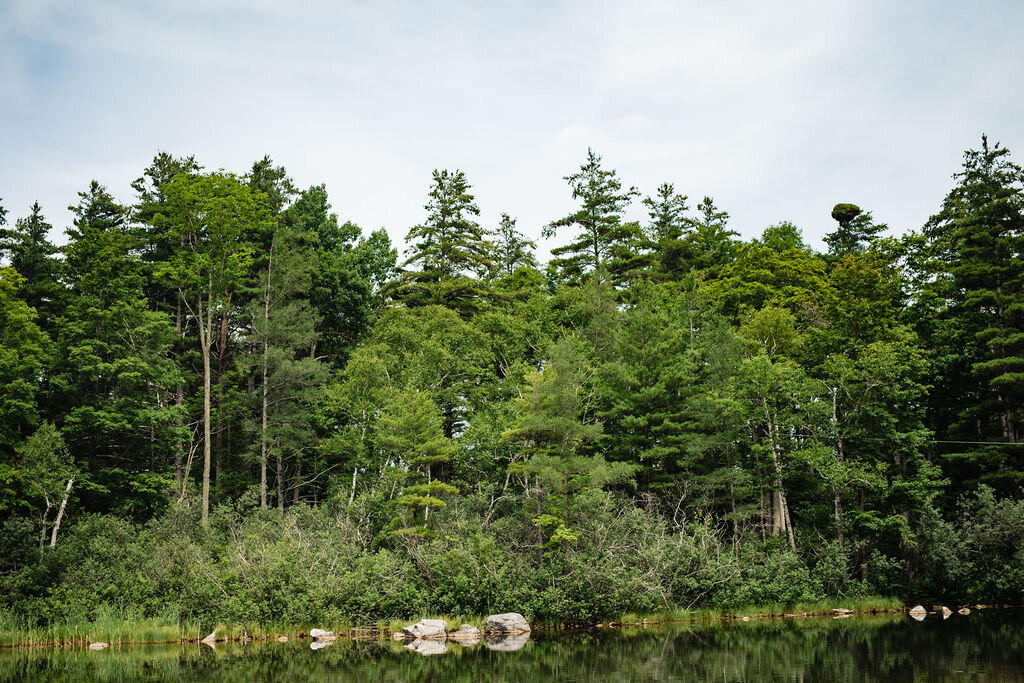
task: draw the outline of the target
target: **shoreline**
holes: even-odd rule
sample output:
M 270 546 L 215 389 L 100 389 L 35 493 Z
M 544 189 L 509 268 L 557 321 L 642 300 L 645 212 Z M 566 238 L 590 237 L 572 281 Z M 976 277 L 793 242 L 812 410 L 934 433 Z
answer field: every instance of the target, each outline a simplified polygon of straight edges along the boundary
M 851 601 L 845 606 L 840 602 L 786 609 L 780 606 L 723 610 L 675 611 L 644 615 L 629 614 L 603 620 L 550 622 L 538 621 L 530 625 L 533 632 L 606 630 L 718 622 L 748 622 L 757 620 L 816 619 L 830 618 L 840 619 L 858 616 L 909 614 L 911 606 L 879 599 L 877 605 L 863 606 L 863 601 Z M 230 627 L 220 624 L 216 630 L 226 632 L 223 636 L 215 635 L 213 639 L 205 638 L 193 626 L 165 624 L 157 626 L 143 622 L 125 622 L 116 627 L 116 637 L 94 638 L 78 626 L 74 637 L 47 638 L 41 633 L 30 631 L 13 635 L 12 642 L 0 643 L 0 649 L 89 649 L 91 644 L 105 643 L 104 649 L 126 646 L 268 642 L 315 641 L 309 634 L 312 629 L 303 627 L 257 628 L 251 633 L 245 626 Z M 400 633 L 400 625 L 415 623 L 419 619 L 381 621 L 374 625 L 338 627 L 334 632 L 336 640 L 390 640 Z M 159 627 L 168 637 L 152 639 L 131 637 L 132 632 Z M 442 617 L 452 629 L 463 623 L 481 623 L 484 617 Z M 977 605 L 952 606 L 954 613 L 958 607 L 967 607 L 972 610 L 1010 609 L 1022 607 L 1014 605 Z M 169 637 L 172 629 L 178 632 L 177 637 Z M 197 635 L 185 635 L 186 630 Z

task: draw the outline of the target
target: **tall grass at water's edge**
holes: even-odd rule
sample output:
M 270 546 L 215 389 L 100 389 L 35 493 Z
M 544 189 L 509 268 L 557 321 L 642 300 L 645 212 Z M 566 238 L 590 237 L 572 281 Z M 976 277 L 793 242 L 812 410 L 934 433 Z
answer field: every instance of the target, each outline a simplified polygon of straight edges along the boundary
M 34 624 L 11 612 L 0 610 L 0 647 L 83 647 L 92 642 L 105 642 L 113 646 L 135 644 L 198 641 L 213 632 L 217 640 L 267 639 L 282 635 L 293 637 L 306 634 L 314 627 L 330 630 L 343 637 L 388 637 L 418 619 L 379 620 L 355 624 L 350 622 L 312 625 L 244 623 L 240 624 L 206 623 L 182 617 L 176 609 L 169 609 L 156 618 L 141 618 L 133 611 L 107 607 L 97 610 L 91 619 L 84 615 L 77 615 L 42 626 Z M 902 601 L 894 598 L 872 597 L 848 600 L 828 600 L 790 605 L 770 605 L 755 607 L 715 609 L 673 609 L 651 614 L 624 613 L 604 620 L 574 623 L 532 621 L 532 626 L 539 631 L 598 625 L 651 624 L 678 622 L 693 622 L 752 617 L 819 616 L 833 614 L 835 610 L 849 610 L 855 613 L 894 612 L 906 609 Z M 481 627 L 486 617 L 478 615 L 433 615 L 425 618 L 444 619 L 453 631 L 464 624 Z

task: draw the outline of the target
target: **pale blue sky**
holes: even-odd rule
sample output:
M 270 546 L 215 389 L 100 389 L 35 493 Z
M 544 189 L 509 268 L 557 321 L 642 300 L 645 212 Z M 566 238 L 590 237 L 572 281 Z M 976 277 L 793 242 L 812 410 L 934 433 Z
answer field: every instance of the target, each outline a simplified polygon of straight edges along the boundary
M 432 168 L 461 168 L 474 187 L 484 223 L 492 226 L 502 210 L 518 217 L 521 230 L 539 239 L 540 226 L 573 210 L 563 176 L 576 170 L 591 145 L 622 178 L 648 195 L 666 179 L 696 202 L 707 193 L 732 214 L 732 226 L 748 238 L 781 219 L 796 222 L 815 246 L 833 224 L 828 213 L 837 201 L 857 203 L 899 232 L 918 227 L 937 209 L 966 148 L 978 145 L 983 131 L 1004 144 L 1023 162 L 1024 2 L 655 2 L 403 2 L 177 0 L 172 2 L 0 0 L 0 196 L 11 217 L 23 216 L 36 198 L 59 231 L 71 221 L 66 208 L 94 177 L 125 203 L 134 199 L 129 185 L 158 150 L 195 155 L 204 166 L 242 172 L 266 153 L 285 166 L 301 186 L 325 182 L 338 214 L 367 228 L 386 227 L 397 242 L 421 219 Z M 638 202 L 630 217 L 645 216 Z

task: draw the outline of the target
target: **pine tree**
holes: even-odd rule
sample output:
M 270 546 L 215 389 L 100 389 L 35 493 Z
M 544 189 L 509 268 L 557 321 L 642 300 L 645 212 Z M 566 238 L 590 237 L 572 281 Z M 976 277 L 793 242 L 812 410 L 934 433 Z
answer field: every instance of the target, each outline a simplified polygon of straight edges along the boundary
M 839 257 L 845 254 L 862 252 L 877 238 L 879 233 L 887 229 L 887 225 L 874 223 L 871 212 L 865 212 L 857 205 L 846 203 L 835 204 L 830 215 L 838 222 L 838 228 L 833 232 L 826 235 L 824 239 L 829 248 L 830 255 Z
M 685 427 L 688 417 L 686 402 L 693 390 L 692 379 L 695 369 L 687 352 L 690 339 L 679 302 L 651 283 L 640 282 L 627 292 L 628 304 L 621 325 L 614 338 L 614 360 L 601 365 L 598 371 L 599 416 L 604 424 L 603 443 L 613 459 L 641 465 L 643 478 L 649 486 L 665 485 L 686 468 L 685 448 L 687 437 Z
M 606 170 L 601 167 L 602 157 L 588 147 L 587 159 L 577 173 L 564 177 L 571 189 L 573 200 L 580 200 L 580 209 L 547 225 L 542 233 L 545 238 L 554 237 L 560 228 L 574 228 L 578 231 L 570 243 L 550 250 L 553 255 L 550 265 L 560 271 L 564 280 L 575 283 L 582 281 L 584 275 L 603 266 L 611 268 L 616 260 L 628 260 L 639 232 L 637 224 L 622 224 L 623 211 L 639 193 L 635 186 L 624 190 L 615 170 Z M 632 263 L 625 263 L 614 271 L 627 269 Z
M 34 201 L 28 217 L 17 219 L 14 228 L 0 228 L 0 259 L 5 261 L 27 280 L 19 291 L 19 296 L 37 311 L 37 321 L 41 328 L 47 331 L 52 330 L 54 319 L 59 309 L 63 288 L 60 283 L 61 265 L 55 256 L 59 250 L 47 239 L 52 226 L 45 220 L 39 203 Z
M 649 221 L 647 228 L 648 237 L 656 247 L 656 271 L 655 275 L 658 279 L 677 280 L 690 268 L 693 260 L 692 245 L 685 238 L 693 232 L 693 221 L 686 215 L 689 210 L 687 203 L 688 196 L 677 193 L 673 184 L 664 183 L 659 186 L 655 197 L 647 197 L 642 201 L 648 209 Z
M 296 201 L 283 213 L 282 220 L 293 230 L 308 234 L 314 245 L 312 279 L 308 297 L 316 313 L 316 330 L 310 355 L 321 357 L 338 369 L 342 368 L 355 344 L 368 332 L 383 301 L 383 290 L 394 274 L 397 255 L 385 230 L 378 230 L 363 238 L 360 227 L 350 222 L 339 224 L 337 215 L 332 212 L 325 187 L 320 184 L 303 191 Z
M 101 499 L 103 508 L 148 513 L 164 500 L 167 467 L 184 420 L 172 402 L 180 370 L 169 357 L 174 332 L 167 314 L 150 310 L 144 295 L 145 269 L 135 250 L 136 239 L 127 225 L 128 209 L 117 204 L 105 188 L 94 180 L 75 206 L 69 207 L 75 215 L 74 226 L 67 231 L 69 242 L 65 249 L 66 276 L 70 297 L 57 325 L 57 346 L 63 351 L 54 364 L 53 391 L 60 398 L 64 434 L 72 450 L 92 475 L 91 495 Z
M 522 443 L 531 457 L 524 463 L 515 464 L 512 470 L 534 476 L 537 501 L 535 525 L 546 534 L 545 543 L 552 545 L 571 542 L 577 537 L 570 527 L 569 504 L 572 493 L 588 487 L 600 487 L 630 479 L 636 467 L 633 463 L 618 462 L 608 463 L 602 455 L 590 456 L 579 453 L 583 447 L 596 441 L 603 432 L 602 424 L 596 421 L 593 410 L 594 372 L 583 353 L 578 340 L 567 337 L 551 345 L 544 369 L 527 378 L 528 386 L 516 424 L 505 435 L 506 440 Z M 544 512 L 543 501 L 545 492 L 557 502 L 560 519 Z
M 648 208 L 650 221 L 647 228 L 650 238 L 657 243 L 666 240 L 679 240 L 686 234 L 692 231 L 692 225 L 686 215 L 689 210 L 687 203 L 688 196 L 677 193 L 673 184 L 665 182 L 657 188 L 656 197 L 644 197 L 643 204 Z
M 491 244 L 486 241 L 483 229 L 474 218 L 481 213 L 470 191 L 471 187 L 462 171 L 435 170 L 426 208 L 428 213 L 427 220 L 422 224 L 412 227 L 406 236 L 406 241 L 409 245 L 408 256 L 402 267 L 414 266 L 415 270 L 407 270 L 400 281 L 400 297 L 409 305 L 443 305 L 468 316 L 480 308 L 480 299 L 486 291 L 478 278 L 485 276 L 493 267 Z
M 965 151 L 962 171 L 954 175 L 959 184 L 946 196 L 941 211 L 928 221 L 923 232 L 931 240 L 932 270 L 937 276 L 928 288 L 941 303 L 939 315 L 943 322 L 935 328 L 934 348 L 947 350 L 935 359 L 947 389 L 933 403 L 935 429 L 944 440 L 991 441 L 993 445 L 951 449 L 946 458 L 967 468 L 962 474 L 1003 487 L 1014 487 L 1024 480 L 1024 448 L 1004 445 L 1019 441 L 1021 412 L 1024 401 L 1024 336 L 1019 332 L 1024 324 L 1024 185 L 1024 170 L 1009 159 L 1009 150 L 982 137 L 982 149 Z
M 378 445 L 393 456 L 393 465 L 399 469 L 412 468 L 406 475 L 397 503 L 412 511 L 413 524 L 399 527 L 395 533 L 413 536 L 432 535 L 427 526 L 430 510 L 445 507 L 446 503 L 440 498 L 458 493 L 458 488 L 437 479 L 435 472 L 449 460 L 456 447 L 451 440 L 445 437 L 442 431 L 440 411 L 425 391 L 407 391 L 396 393 L 385 405 L 377 425 Z M 417 513 L 422 510 L 422 518 L 417 525 Z
M 705 279 L 710 280 L 715 278 L 723 267 L 733 262 L 738 254 L 738 244 L 734 239 L 738 233 L 727 228 L 729 214 L 717 206 L 711 197 L 705 196 L 696 208 L 698 216 L 693 222 L 694 231 L 685 237 L 693 254 L 693 266 L 704 273 Z
M 328 368 L 315 355 L 318 320 L 309 301 L 313 275 L 317 266 L 315 255 L 316 234 L 310 222 L 290 220 L 290 216 L 278 213 L 292 194 L 291 182 L 282 168 L 273 167 L 268 157 L 254 165 L 249 185 L 264 193 L 270 213 L 277 218 L 262 255 L 258 277 L 258 293 L 250 304 L 251 336 L 257 351 L 243 363 L 258 374 L 257 384 L 260 401 L 259 418 L 260 507 L 267 508 L 268 465 L 271 455 L 275 455 L 277 467 L 277 507 L 283 513 L 286 494 L 289 490 L 298 498 L 302 457 L 315 442 L 311 407 L 318 387 L 326 381 Z M 289 486 L 286 468 L 290 465 L 293 477 Z
M 518 267 L 536 267 L 537 263 L 534 253 L 536 249 L 536 243 L 528 239 L 516 229 L 516 219 L 511 217 L 506 213 L 502 213 L 499 223 L 493 234 L 495 277 L 511 276 Z
M 36 323 L 36 313 L 18 294 L 20 287 L 24 286 L 25 280 L 14 268 L 0 268 L 0 469 L 4 468 L 17 445 L 37 426 L 41 406 L 37 403 L 40 390 L 39 378 L 46 363 L 49 339 Z M 0 480 L 9 479 L 0 475 Z
M 165 152 L 158 152 L 141 177 L 132 182 L 137 198 L 131 217 L 138 239 L 137 245 L 146 268 L 146 296 L 152 308 L 165 312 L 173 318 L 175 338 L 172 354 L 175 363 L 182 369 L 192 366 L 195 354 L 192 340 L 188 339 L 187 310 L 180 290 L 159 277 L 158 271 L 177 251 L 184 248 L 183 238 L 179 235 L 170 238 L 166 215 L 170 210 L 170 203 L 164 188 L 179 175 L 193 176 L 203 170 L 193 156 L 175 157 Z M 173 459 L 174 474 L 176 487 L 183 492 L 186 476 L 184 471 L 186 445 L 181 438 L 175 445 Z M 186 385 L 194 374 L 182 372 L 174 391 L 175 410 L 183 416 L 188 409 L 186 405 Z

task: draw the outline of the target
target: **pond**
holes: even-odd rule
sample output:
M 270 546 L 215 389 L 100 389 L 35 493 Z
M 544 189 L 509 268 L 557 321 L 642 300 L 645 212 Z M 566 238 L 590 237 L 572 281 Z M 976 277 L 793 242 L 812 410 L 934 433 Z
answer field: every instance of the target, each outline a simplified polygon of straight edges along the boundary
M 135 646 L 96 651 L 77 649 L 0 650 L 0 681 L 102 681 L 300 681 L 666 681 L 1024 681 L 1024 610 L 988 610 L 945 619 L 931 614 L 921 623 L 902 615 L 725 622 L 566 632 L 535 632 L 527 639 L 468 645 L 435 643 L 416 650 L 414 644 L 373 640 L 341 640 L 313 649 L 309 640 L 273 641 L 244 644 Z

